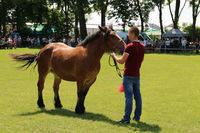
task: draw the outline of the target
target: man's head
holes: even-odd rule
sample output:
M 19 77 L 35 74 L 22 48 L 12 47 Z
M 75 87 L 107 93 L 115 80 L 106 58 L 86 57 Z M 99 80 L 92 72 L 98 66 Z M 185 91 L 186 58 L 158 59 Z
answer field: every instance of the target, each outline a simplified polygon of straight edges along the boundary
M 139 33 L 139 29 L 138 28 L 134 26 L 135 27 L 130 27 L 128 34 L 129 38 L 129 40 L 133 41 L 134 40 L 138 40 Z

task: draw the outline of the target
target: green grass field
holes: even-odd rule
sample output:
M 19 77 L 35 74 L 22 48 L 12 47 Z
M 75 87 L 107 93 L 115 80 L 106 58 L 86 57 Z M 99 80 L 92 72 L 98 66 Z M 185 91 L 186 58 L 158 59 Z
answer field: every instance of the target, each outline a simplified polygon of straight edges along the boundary
M 0 133 L 96 133 L 118 133 L 141 132 L 181 133 L 200 133 L 200 88 L 199 84 L 200 78 L 200 56 L 192 54 L 191 55 L 160 54 L 145 54 L 145 57 L 141 72 L 141 90 L 143 101 L 143 110 L 141 120 L 141 122 L 137 123 L 133 121 L 128 125 L 122 125 L 116 124 L 116 121 L 120 120 L 124 113 L 124 102 L 125 104 L 124 94 L 116 91 L 122 82 L 115 71 L 115 68 L 111 68 L 108 64 L 108 54 L 105 53 L 101 61 L 101 70 L 96 81 L 90 89 L 85 101 L 86 111 L 85 115 L 78 115 L 74 113 L 77 98 L 76 93 L 76 83 L 72 82 L 62 81 L 60 88 L 60 97 L 63 105 L 63 109 L 55 109 L 53 99 L 54 95 L 52 87 L 53 83 L 53 75 L 49 74 L 46 81 L 43 93 L 44 101 L 46 109 L 42 110 L 38 108 L 36 104 L 37 98 L 37 89 L 36 85 L 38 76 L 37 69 L 25 71 L 16 69 L 16 67 L 22 65 L 19 63 L 11 60 L 7 55 L 9 53 L 36 53 L 40 49 L 35 49 L 21 48 L 23 49 L 11 50 L 0 50 Z

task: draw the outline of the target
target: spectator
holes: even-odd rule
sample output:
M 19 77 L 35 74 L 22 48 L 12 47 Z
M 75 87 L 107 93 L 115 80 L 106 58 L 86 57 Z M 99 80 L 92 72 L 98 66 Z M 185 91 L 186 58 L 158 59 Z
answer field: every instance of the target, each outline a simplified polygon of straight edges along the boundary
M 143 43 L 146 48 L 147 45 L 147 41 L 148 40 L 144 39 Z M 127 42 L 127 44 L 128 44 L 128 43 Z
M 67 38 L 63 37 L 63 43 L 67 44 L 66 43 L 66 39 Z
M 72 39 L 68 39 L 67 41 L 67 45 L 70 45 L 72 41 L 70 40 Z
M 7 41 L 9 47 L 11 50 L 13 46 L 11 37 L 9 37 Z
M 27 46 L 30 46 L 31 44 L 31 40 L 29 36 L 28 36 L 26 40 L 27 44 Z
M 170 48 L 173 48 L 174 46 L 174 41 L 173 37 L 170 41 Z
M 147 42 L 148 52 L 151 48 L 151 40 L 148 40 Z
M 199 52 L 199 39 L 197 37 L 195 42 L 196 50 L 196 54 L 200 53 Z
M 53 41 L 54 40 L 50 37 L 49 36 L 48 43 L 52 43 Z
M 166 42 L 165 40 L 166 52 L 169 52 L 169 48 L 170 48 L 171 41 L 167 38 Z
M 33 47 L 34 45 L 34 38 L 30 38 L 30 47 Z
M 17 40 L 17 43 L 18 47 L 21 47 L 22 40 L 20 35 Z
M 17 36 L 15 36 L 14 41 L 14 47 L 16 50 L 17 44 Z
M 158 48 L 160 47 L 160 40 L 157 38 L 155 42 L 155 47 Z
M 78 39 L 78 44 L 81 42 L 83 41 L 79 38 Z
M 181 41 L 182 47 L 185 52 L 187 41 L 187 40 L 183 37 Z
M 173 45 L 173 47 L 176 49 L 173 51 L 177 52 L 179 47 L 179 42 L 177 38 L 174 38 Z
M 37 41 L 37 46 L 41 45 L 40 44 L 40 38 L 38 36 Z

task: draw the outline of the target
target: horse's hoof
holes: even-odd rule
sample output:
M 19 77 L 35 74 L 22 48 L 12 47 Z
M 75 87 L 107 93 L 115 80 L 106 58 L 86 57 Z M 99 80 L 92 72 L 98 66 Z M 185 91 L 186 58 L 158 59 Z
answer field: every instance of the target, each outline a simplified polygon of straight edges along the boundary
M 39 108 L 45 108 L 45 106 L 43 102 L 38 101 L 37 104 Z
M 45 107 L 44 103 L 43 105 L 38 105 L 38 107 L 42 109 L 42 108 L 46 108 Z
M 85 112 L 85 108 L 77 107 L 76 106 L 75 113 L 78 114 L 84 114 Z
M 59 108 L 58 109 L 63 107 L 62 104 L 55 104 L 55 108 Z

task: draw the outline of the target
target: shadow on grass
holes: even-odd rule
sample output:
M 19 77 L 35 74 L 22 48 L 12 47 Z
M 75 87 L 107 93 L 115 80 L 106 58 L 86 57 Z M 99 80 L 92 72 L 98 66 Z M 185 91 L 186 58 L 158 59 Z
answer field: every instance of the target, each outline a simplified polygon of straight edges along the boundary
M 22 114 L 17 115 L 20 116 L 27 116 L 34 115 L 42 113 L 45 113 L 51 115 L 57 115 L 61 116 L 77 118 L 87 120 L 96 121 L 100 121 L 108 123 L 113 125 L 126 127 L 132 130 L 137 131 L 141 131 L 145 132 L 145 131 L 158 133 L 159 132 L 161 131 L 161 127 L 160 129 L 159 125 L 144 123 L 146 122 L 136 122 L 129 124 L 119 124 L 112 120 L 106 116 L 101 114 L 97 114 L 89 112 L 87 112 L 83 115 L 75 114 L 75 112 L 65 109 L 60 109 L 50 110 L 42 109 L 42 110 L 34 112 L 29 112 Z

